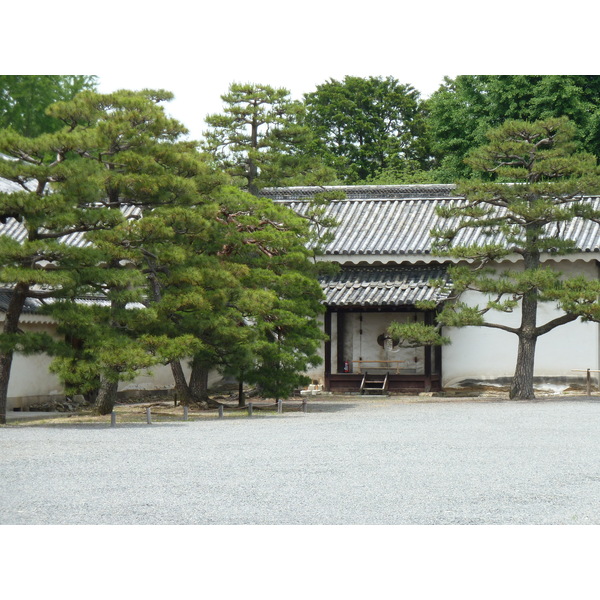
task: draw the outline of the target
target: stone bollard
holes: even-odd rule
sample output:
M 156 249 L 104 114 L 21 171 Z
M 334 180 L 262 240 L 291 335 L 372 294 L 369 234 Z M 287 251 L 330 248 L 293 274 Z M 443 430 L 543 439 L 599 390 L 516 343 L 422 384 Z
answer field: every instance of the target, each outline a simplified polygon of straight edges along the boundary
M 277 411 L 278 413 L 282 413 L 283 411 L 282 401 L 280 398 L 277 402 Z
M 302 411 L 303 413 L 307 413 L 307 403 L 306 399 L 303 399 L 302 402 Z
M 188 406 L 184 406 L 183 416 L 183 420 L 186 421 L 188 420 Z
M 253 414 L 253 405 L 250 401 L 247 406 L 248 411 L 248 415 L 250 418 Z
M 224 417 L 224 409 L 222 405 L 220 405 L 218 409 L 218 414 L 220 419 Z
M 111 413 L 111 427 L 115 427 L 116 425 L 116 414 L 113 410 Z
M 147 425 L 148 424 L 152 424 L 151 411 L 151 407 L 147 407 L 146 410 Z

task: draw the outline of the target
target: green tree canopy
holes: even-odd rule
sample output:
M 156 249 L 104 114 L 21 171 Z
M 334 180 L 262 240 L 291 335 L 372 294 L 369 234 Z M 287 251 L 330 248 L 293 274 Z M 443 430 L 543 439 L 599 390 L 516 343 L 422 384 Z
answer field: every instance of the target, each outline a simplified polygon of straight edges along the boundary
M 61 123 L 47 114 L 46 109 L 55 102 L 69 100 L 78 93 L 85 90 L 94 90 L 97 84 L 95 76 L 79 75 L 0 75 L 0 129 L 11 127 L 17 132 L 29 137 L 56 131 L 61 128 Z
M 133 377 L 142 368 L 171 363 L 179 390 L 192 400 L 206 391 L 206 374 L 213 367 L 263 383 L 282 395 L 303 379 L 299 372 L 319 359 L 314 352 L 323 338 L 316 320 L 322 309 L 321 294 L 307 248 L 308 222 L 285 207 L 225 184 L 228 178 L 208 164 L 192 142 L 178 141 L 185 130 L 178 122 L 167 117 L 161 103 L 173 97 L 168 92 L 147 90 L 138 93 L 124 90 L 113 94 L 81 93 L 72 100 L 53 104 L 47 112 L 65 125 L 60 131 L 31 138 L 7 130 L 0 133 L 0 177 L 13 183 L 14 189 L 0 194 L 0 217 L 12 227 L 20 223 L 24 234 L 19 239 L 0 235 L 0 280 L 13 291 L 0 342 L 0 383 L 4 383 L 4 401 L 13 351 L 42 351 L 50 349 L 50 339 L 35 339 L 19 332 L 19 319 L 27 297 L 52 300 L 46 310 L 58 320 L 59 330 L 75 342 L 70 349 L 63 345 L 52 367 L 72 391 L 89 392 L 98 387 L 97 410 L 104 415 L 112 410 L 119 380 Z M 192 358 L 191 381 L 181 380 L 181 358 Z M 285 378 L 270 384 L 276 364 L 286 365 Z M 79 296 L 96 297 L 95 304 L 78 301 Z
M 268 85 L 232 83 L 227 94 L 221 97 L 224 103 L 223 113 L 206 116 L 206 122 L 210 128 L 205 134 L 203 149 L 212 155 L 219 166 L 231 175 L 239 186 L 253 194 L 263 187 L 269 186 L 324 183 L 332 179 L 332 173 L 323 167 L 319 160 L 309 155 L 307 150 L 311 131 L 299 123 L 304 110 L 303 103 L 290 99 L 290 92 L 284 88 L 274 88 Z
M 174 365 L 176 384 L 182 402 L 208 403 L 208 373 L 214 368 L 248 382 L 260 383 L 265 391 L 286 394 L 302 380 L 301 372 L 318 360 L 314 352 L 323 338 L 316 318 L 322 311 L 322 292 L 316 280 L 307 245 L 309 223 L 287 208 L 230 186 L 222 186 L 211 196 L 211 203 L 184 209 L 160 208 L 135 224 L 144 231 L 144 248 L 154 301 L 151 306 L 158 316 L 151 328 L 152 333 L 172 338 L 183 333 L 191 335 L 198 341 L 198 346 L 190 356 L 191 375 L 187 382 L 180 368 Z M 269 387 L 277 362 L 266 362 L 283 343 L 293 357 L 293 368 L 286 372 L 286 378 Z
M 125 338 L 135 338 L 137 311 L 125 310 L 128 303 L 142 300 L 145 278 L 140 268 L 140 250 L 128 240 L 135 219 L 159 206 L 172 205 L 184 206 L 196 198 L 199 186 L 209 178 L 208 167 L 199 160 L 193 143 L 176 141 L 186 130 L 177 122 L 166 117 L 160 103 L 173 97 L 168 92 L 147 90 L 142 92 L 122 91 L 104 95 L 89 91 L 80 93 L 72 100 L 57 103 L 48 108 L 48 114 L 63 123 L 63 130 L 31 138 L 6 130 L 0 133 L 0 177 L 14 183 L 15 191 L 0 194 L 0 213 L 5 221 L 20 223 L 25 239 L 0 236 L 0 281 L 12 288 L 12 300 L 5 317 L 4 334 L 8 339 L 17 332 L 20 315 L 27 298 L 54 299 L 52 310 L 67 329 L 70 322 L 79 334 L 86 332 L 88 348 L 93 343 L 97 372 L 109 403 L 114 401 L 118 378 L 155 362 L 149 350 L 141 350 L 139 345 L 124 343 Z M 12 352 L 20 347 L 16 345 L 0 354 L 0 400 L 5 404 Z M 101 295 L 110 305 L 91 308 L 74 304 L 73 299 L 80 294 Z M 86 328 L 81 323 L 82 315 L 88 315 Z M 119 353 L 104 350 L 119 347 Z M 100 357 L 116 360 L 104 362 Z
M 315 92 L 305 94 L 306 122 L 314 134 L 314 152 L 335 170 L 339 179 L 348 183 L 357 183 L 378 177 L 383 172 L 392 171 L 401 176 L 426 167 L 428 155 L 425 127 L 425 115 L 419 93 L 412 86 L 401 84 L 393 78 L 346 76 L 342 82 L 332 79 L 318 86 Z
M 506 119 L 533 121 L 557 117 L 567 117 L 577 125 L 577 140 L 582 148 L 600 157 L 600 76 L 531 75 L 463 75 L 452 79 L 446 78 L 445 82 L 426 102 L 428 113 L 427 121 L 432 153 L 435 158 L 433 170 L 436 179 L 441 182 L 453 182 L 460 178 L 472 176 L 475 171 L 463 161 L 471 150 L 486 143 L 487 130 L 500 126 Z

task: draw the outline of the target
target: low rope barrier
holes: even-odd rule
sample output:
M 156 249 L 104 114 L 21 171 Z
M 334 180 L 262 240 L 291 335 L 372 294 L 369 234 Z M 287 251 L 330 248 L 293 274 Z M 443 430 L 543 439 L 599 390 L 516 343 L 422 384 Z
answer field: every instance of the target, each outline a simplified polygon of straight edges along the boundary
M 279 414 L 283 414 L 283 412 L 308 412 L 308 404 L 305 398 L 300 403 L 294 402 L 284 403 L 281 399 L 275 403 L 257 404 L 250 402 L 243 406 L 233 406 L 221 404 L 216 408 L 202 411 L 201 415 L 213 414 L 216 412 L 219 419 L 224 418 L 225 412 L 234 412 L 247 411 L 248 417 L 252 416 L 254 411 L 275 411 Z M 161 406 L 159 403 L 154 405 L 145 407 L 146 424 L 151 425 L 153 422 L 153 416 L 158 417 L 162 416 L 169 417 L 170 422 L 174 420 L 172 414 L 158 411 L 152 412 L 152 407 Z M 189 421 L 189 406 L 183 406 L 183 410 L 182 421 Z M 111 413 L 111 427 L 116 427 L 116 414 L 113 410 Z
M 586 378 L 587 394 L 589 396 L 591 396 L 591 374 L 592 372 L 596 373 L 600 373 L 600 370 L 595 370 L 591 369 L 587 368 L 589 369 L 572 369 L 573 372 L 586 372 L 587 374 Z

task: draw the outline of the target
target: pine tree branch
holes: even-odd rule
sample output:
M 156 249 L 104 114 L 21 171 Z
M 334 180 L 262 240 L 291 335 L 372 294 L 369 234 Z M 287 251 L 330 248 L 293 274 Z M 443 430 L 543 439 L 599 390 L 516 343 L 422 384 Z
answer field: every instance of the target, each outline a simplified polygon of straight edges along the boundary
M 496 329 L 499 329 L 513 334 L 517 334 L 519 333 L 519 329 L 518 328 L 514 328 L 499 324 L 495 323 L 490 323 L 484 322 L 479 325 L 478 326 Z
M 70 228 L 55 232 L 36 232 L 35 236 L 31 237 L 36 240 L 49 239 L 55 239 L 65 237 L 77 233 L 82 233 L 87 232 L 104 230 L 110 228 L 105 225 L 87 226 L 89 225 L 81 225 L 76 227 Z
M 545 334 L 560 326 L 576 320 L 578 317 L 578 315 L 568 313 L 545 324 L 536 328 L 536 335 L 540 336 Z

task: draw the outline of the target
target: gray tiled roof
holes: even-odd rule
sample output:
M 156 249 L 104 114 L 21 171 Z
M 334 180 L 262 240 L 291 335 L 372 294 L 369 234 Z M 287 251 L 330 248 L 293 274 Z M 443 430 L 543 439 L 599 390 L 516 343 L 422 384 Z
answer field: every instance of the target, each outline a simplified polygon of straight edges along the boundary
M 413 305 L 419 301 L 434 301 L 438 303 L 446 299 L 450 292 L 450 280 L 444 268 L 440 266 L 397 267 L 343 267 L 340 272 L 334 275 L 321 278 L 321 284 L 326 297 L 326 304 L 331 307 L 372 306 L 400 306 Z M 429 281 L 433 279 L 442 279 L 447 285 L 442 289 L 434 288 Z
M 27 232 L 23 224 L 11 217 L 5 219 L 5 223 L 0 223 L 0 236 L 7 236 L 19 242 L 26 241 Z M 77 232 L 60 238 L 60 242 L 71 246 L 80 247 L 84 247 L 90 243 L 86 241 L 84 234 Z M 134 206 L 128 206 L 121 209 L 123 215 L 126 219 L 137 218 L 141 213 L 141 208 Z
M 40 300 L 33 298 L 26 298 L 22 313 L 32 314 L 37 312 L 41 308 L 42 304 Z M 0 290 L 0 312 L 6 312 L 12 296 L 12 291 L 8 289 L 3 289 L 5 290 Z
M 0 177 L 0 192 L 8 193 L 12 193 L 20 191 L 24 191 L 23 187 L 17 183 Z M 28 182 L 24 185 L 30 190 L 33 191 L 35 188 L 35 182 Z
M 435 213 L 439 206 L 461 203 L 463 199 L 452 196 L 453 185 L 410 186 L 358 186 L 266 189 L 261 192 L 264 196 L 284 203 L 301 215 L 306 214 L 311 196 L 320 191 L 329 190 L 343 190 L 349 198 L 342 200 L 332 200 L 327 207 L 326 216 L 336 220 L 335 239 L 323 248 L 326 256 L 347 255 L 388 255 L 393 256 L 428 255 L 432 253 L 431 229 L 450 225 L 454 222 L 444 220 Z M 600 225 L 578 219 L 561 225 L 561 231 L 556 233 L 562 238 L 575 240 L 579 249 L 584 252 L 600 252 Z M 496 242 L 503 243 L 500 235 L 486 237 L 478 230 L 465 229 L 456 239 L 456 244 L 479 245 Z M 592 204 L 596 210 L 600 210 L 600 197 L 588 197 L 583 200 Z
M 25 302 L 23 313 L 32 314 L 37 313 L 44 305 L 56 303 L 56 299 L 51 297 L 44 300 L 28 297 Z M 97 306 L 110 307 L 110 301 L 102 296 L 75 297 L 74 301 L 76 304 L 88 306 Z M 0 289 L 0 312 L 6 312 L 13 292 L 9 287 Z M 126 308 L 131 309 L 135 308 L 139 309 L 144 308 L 144 305 L 138 302 L 127 303 Z

